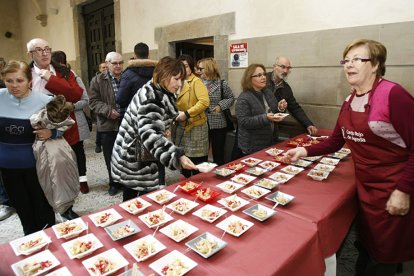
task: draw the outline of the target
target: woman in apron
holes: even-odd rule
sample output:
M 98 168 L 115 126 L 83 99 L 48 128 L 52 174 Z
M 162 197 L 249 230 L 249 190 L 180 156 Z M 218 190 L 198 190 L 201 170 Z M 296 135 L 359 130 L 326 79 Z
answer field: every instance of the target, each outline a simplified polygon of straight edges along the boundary
M 411 119 L 414 115 L 414 98 L 403 88 L 399 85 L 382 78 L 385 73 L 386 49 L 381 43 L 371 40 L 361 39 L 351 43 L 344 50 L 342 63 L 347 80 L 352 88 L 352 92 L 343 105 L 335 128 L 331 137 L 322 143 L 309 147 L 289 150 L 285 155 L 285 162 L 294 161 L 301 157 L 318 155 L 330 153 L 338 150 L 346 143 L 351 150 L 355 168 L 356 183 L 359 202 L 359 214 L 360 238 L 362 245 L 358 262 L 361 271 L 357 271 L 357 275 L 395 275 L 398 263 L 414 260 L 414 213 L 410 207 L 412 198 L 414 194 L 414 124 Z

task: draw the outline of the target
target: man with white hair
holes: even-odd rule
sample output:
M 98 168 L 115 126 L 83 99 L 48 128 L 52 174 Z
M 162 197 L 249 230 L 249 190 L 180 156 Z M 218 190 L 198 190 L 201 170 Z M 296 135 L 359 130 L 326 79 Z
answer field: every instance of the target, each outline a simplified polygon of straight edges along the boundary
M 109 188 L 108 193 L 112 196 L 116 194 L 120 191 L 121 187 L 119 183 L 113 181 L 111 174 L 111 170 L 110 166 L 112 151 L 117 135 L 120 122 L 120 107 L 116 104 L 115 100 L 119 87 L 124 63 L 121 54 L 115 52 L 111 52 L 106 55 L 105 61 L 107 66 L 107 72 L 99 75 L 91 81 L 89 92 L 89 103 L 91 110 L 97 115 L 97 131 L 101 132 L 102 142 L 102 147 L 105 161 L 109 177 Z

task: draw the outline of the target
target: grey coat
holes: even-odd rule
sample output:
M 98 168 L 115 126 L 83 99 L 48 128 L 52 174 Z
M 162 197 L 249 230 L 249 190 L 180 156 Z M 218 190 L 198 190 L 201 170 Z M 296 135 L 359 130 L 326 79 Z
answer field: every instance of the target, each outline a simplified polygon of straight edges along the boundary
M 75 109 L 74 111 L 78 128 L 79 134 L 79 140 L 82 141 L 90 138 L 90 132 L 88 123 L 86 117 L 85 118 L 84 108 L 88 106 L 89 102 L 89 98 L 87 94 L 87 91 L 80 77 L 76 76 L 76 80 L 79 86 L 83 89 L 83 93 L 81 99 L 77 102 L 74 105 Z
M 261 92 L 247 91 L 242 92 L 239 97 L 236 104 L 236 113 L 238 125 L 238 147 L 246 154 L 250 154 L 273 145 L 278 142 L 278 127 L 276 123 L 270 122 L 267 118 L 267 111 L 265 107 L 262 96 L 263 94 L 266 99 L 269 107 L 273 113 L 277 113 L 277 105 L 276 100 L 270 91 L 265 89 Z M 272 123 L 274 127 L 272 128 Z
M 179 159 L 184 153 L 183 149 L 177 147 L 165 136 L 166 130 L 170 129 L 172 123 L 178 114 L 178 110 L 175 104 L 175 99 L 173 94 L 154 87 L 151 80 L 141 88 L 134 96 L 127 110 L 123 119 L 113 148 L 111 162 L 111 170 L 113 179 L 118 182 L 130 188 L 133 188 L 139 191 L 151 191 L 161 188 L 158 179 L 158 171 L 156 163 L 149 163 L 150 165 L 142 167 L 136 158 L 137 154 L 136 141 L 138 138 L 146 148 L 161 164 L 170 169 L 180 169 L 180 164 Z

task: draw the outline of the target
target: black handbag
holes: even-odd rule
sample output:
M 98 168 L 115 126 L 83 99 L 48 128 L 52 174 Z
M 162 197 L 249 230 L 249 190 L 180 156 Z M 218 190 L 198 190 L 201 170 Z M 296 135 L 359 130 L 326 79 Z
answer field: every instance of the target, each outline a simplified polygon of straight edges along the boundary
M 222 110 L 223 114 L 224 114 L 227 126 L 226 128 L 228 131 L 232 131 L 235 130 L 234 124 L 232 120 L 232 117 L 230 109 L 224 109 L 226 110 Z M 223 98 L 224 100 L 223 87 L 223 80 L 220 81 L 221 101 Z
M 138 169 L 141 169 L 142 167 L 142 163 L 152 162 L 156 162 L 158 161 L 146 148 L 142 143 L 140 140 L 140 137 L 136 137 L 135 143 L 136 151 L 136 160 L 138 164 Z

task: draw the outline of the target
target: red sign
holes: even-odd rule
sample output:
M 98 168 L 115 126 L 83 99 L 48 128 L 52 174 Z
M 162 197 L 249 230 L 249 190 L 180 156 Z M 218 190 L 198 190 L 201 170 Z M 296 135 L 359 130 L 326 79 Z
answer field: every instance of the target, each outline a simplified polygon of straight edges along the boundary
M 238 43 L 236 44 L 231 44 L 230 47 L 230 53 L 236 53 L 247 52 L 247 43 Z

